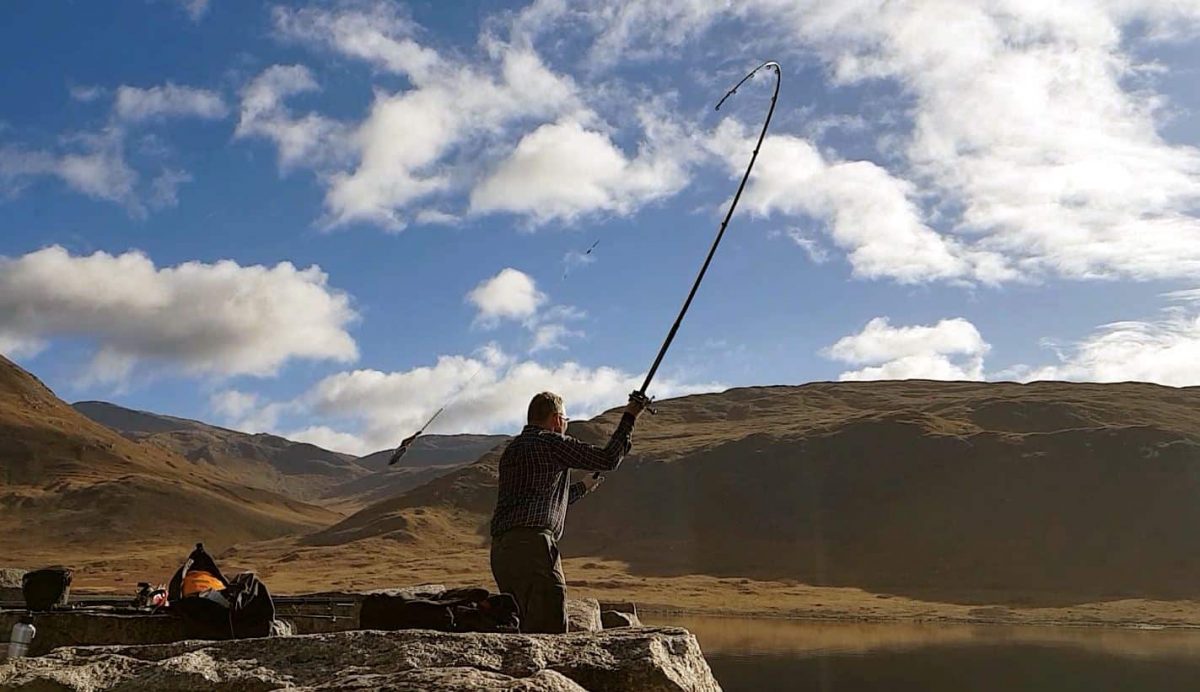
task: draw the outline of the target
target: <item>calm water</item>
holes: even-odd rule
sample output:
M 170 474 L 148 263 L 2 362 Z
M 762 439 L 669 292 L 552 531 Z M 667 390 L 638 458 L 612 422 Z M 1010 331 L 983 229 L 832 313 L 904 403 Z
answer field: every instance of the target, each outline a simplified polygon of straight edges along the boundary
M 1200 631 L 895 624 L 836 624 L 728 618 L 645 616 L 647 623 L 687 627 L 697 636 L 714 673 L 726 692 L 749 690 L 810 690 L 824 692 L 989 692 L 998 691 L 1069 692 L 1147 692 L 1200 691 Z

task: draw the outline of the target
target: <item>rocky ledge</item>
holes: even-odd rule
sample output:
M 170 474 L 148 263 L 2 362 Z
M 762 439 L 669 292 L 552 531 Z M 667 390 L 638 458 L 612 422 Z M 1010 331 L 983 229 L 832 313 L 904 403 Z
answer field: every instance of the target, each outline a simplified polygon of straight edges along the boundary
M 158 645 L 60 648 L 45 656 L 0 663 L 0 690 L 103 692 L 111 690 L 219 690 L 250 692 L 284 689 L 323 690 L 512 690 L 535 691 L 622 690 L 715 692 L 720 690 L 693 635 L 679 628 L 629 628 L 557 635 L 452 634 L 421 630 L 387 632 L 355 631 L 219 642 L 193 641 Z

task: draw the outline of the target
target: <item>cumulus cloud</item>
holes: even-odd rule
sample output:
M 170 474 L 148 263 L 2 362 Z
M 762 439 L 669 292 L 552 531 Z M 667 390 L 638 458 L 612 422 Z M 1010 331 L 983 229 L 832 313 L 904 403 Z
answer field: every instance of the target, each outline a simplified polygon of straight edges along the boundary
M 572 119 L 541 126 L 522 138 L 512 153 L 471 191 L 470 208 L 476 213 L 502 211 L 527 215 L 538 224 L 557 219 L 569 221 L 584 213 L 604 211 L 626 214 L 649 201 L 677 193 L 688 181 L 683 154 L 686 150 L 675 142 L 650 142 L 633 158 L 628 157 L 604 134 L 587 128 Z
M 195 374 L 271 376 L 289 359 L 351 361 L 357 357 L 356 343 L 345 329 L 356 317 L 348 295 L 327 286 L 327 276 L 316 266 L 300 270 L 286 262 L 269 267 L 224 261 L 209 264 L 194 262 L 160 268 L 138 251 L 115 256 L 100 251 L 88 256 L 74 256 L 62 247 L 54 246 L 16 258 L 0 257 L 0 333 L 11 339 L 46 340 L 58 337 L 80 338 L 93 343 L 97 350 L 88 376 L 94 381 L 122 381 L 137 364 L 156 365 Z
M 319 86 L 308 68 L 301 65 L 274 65 L 266 69 L 247 84 L 241 92 L 241 112 L 235 135 L 240 138 L 259 137 L 272 141 L 277 146 L 280 169 L 287 170 L 301 165 L 318 169 L 323 169 L 346 158 L 349 151 L 346 127 L 338 122 L 315 113 L 298 116 L 287 107 L 285 101 L 288 97 L 320 90 Z
M 1200 303 L 1196 303 L 1196 292 L 1179 292 L 1168 296 L 1188 303 L 1167 308 L 1160 320 L 1122 321 L 1101 326 L 1092 334 L 1076 343 L 1057 349 L 1059 363 L 1037 367 L 1018 366 L 1010 372 L 1023 380 L 1070 380 L 1104 382 L 1141 381 L 1173 386 L 1200 386 Z
M 963 318 L 945 319 L 932 326 L 892 326 L 886 317 L 878 317 L 869 321 L 860 333 L 844 337 L 823 352 L 826 357 L 853 365 L 864 365 L 868 367 L 841 373 L 839 380 L 920 379 L 957 380 L 983 380 L 983 358 L 991 348 L 972 323 Z
M 449 59 L 416 43 L 411 36 L 412 26 L 390 3 L 344 4 L 333 10 L 310 8 L 301 10 L 277 9 L 274 14 L 276 29 L 282 37 L 329 49 L 372 64 L 378 69 L 406 77 L 413 87 L 393 94 L 378 89 L 369 114 L 353 133 L 355 166 L 330 176 L 326 202 L 331 226 L 363 220 L 393 229 L 403 228 L 410 218 L 406 212 L 412 203 L 455 188 L 455 173 L 444 163 L 463 144 L 503 133 L 506 127 L 523 119 L 543 119 L 580 109 L 573 80 L 550 72 L 531 48 L 485 39 L 486 59 L 474 63 Z
M 162 85 L 145 88 L 122 85 L 117 90 L 113 109 L 114 117 L 127 122 L 137 122 L 174 117 L 194 117 L 204 119 L 222 119 L 228 114 L 228 108 L 220 95 L 213 91 L 167 83 Z
M 549 297 L 538 289 L 533 278 L 518 270 L 506 268 L 493 277 L 483 281 L 466 296 L 466 301 L 476 306 L 477 314 L 474 323 L 486 329 L 496 328 L 502 320 L 517 321 L 530 332 L 531 338 L 529 353 L 551 350 L 566 350 L 565 341 L 570 338 L 580 338 L 586 335 L 583 331 L 569 328 L 566 323 L 584 318 L 587 314 L 571 305 L 548 305 Z
M 418 41 L 419 28 L 390 2 L 339 3 L 332 8 L 277 8 L 273 15 L 277 36 L 365 62 L 380 71 L 405 77 L 411 87 L 394 93 L 377 87 L 371 110 L 350 134 L 352 165 L 325 175 L 328 226 L 367 221 L 397 231 L 413 220 L 441 222 L 447 212 L 441 207 L 433 217 L 420 207 L 469 189 L 468 213 L 514 212 L 537 224 L 552 220 L 570 220 L 590 212 L 628 213 L 640 205 L 678 191 L 686 182 L 687 147 L 674 147 L 677 131 L 644 109 L 640 119 L 645 136 L 633 156 L 614 145 L 601 118 L 585 104 L 574 79 L 550 70 L 529 42 L 516 38 L 506 42 L 487 29 L 480 37 L 482 57 L 475 61 L 444 55 Z M 513 145 L 511 140 L 531 123 L 536 126 Z M 498 164 L 493 153 L 508 153 Z
M 294 402 L 272 402 L 264 400 L 260 395 L 235 389 L 223 389 L 210 395 L 209 407 L 217 416 L 223 425 L 232 429 L 253 434 L 271 432 L 278 429 L 281 417 L 295 411 L 297 407 Z
M 399 441 L 385 443 L 381 445 L 373 446 L 366 440 L 354 434 L 338 431 L 328 426 L 315 425 L 292 430 L 285 430 L 278 434 L 283 437 L 294 441 L 308 443 L 325 449 L 358 456 L 366 456 L 390 445 L 398 447 Z
M 393 446 L 419 428 L 438 409 L 454 396 L 453 402 L 431 427 L 431 432 L 478 431 L 513 431 L 523 425 L 529 398 L 538 391 L 551 390 L 563 396 L 570 416 L 583 419 L 624 403 L 629 392 L 641 385 L 641 376 L 608 367 L 589 367 L 573 362 L 549 365 L 530 360 L 516 361 L 494 349 L 484 356 L 441 356 L 434 365 L 398 372 L 359 370 L 340 373 L 323 379 L 302 398 L 314 415 L 343 420 L 347 429 L 325 428 L 315 432 L 333 448 L 353 453 L 366 453 Z M 656 382 L 655 393 L 662 397 L 717 390 L 717 384 L 694 385 L 666 379 Z M 330 433 L 354 436 L 338 442 Z
M 855 274 L 867 278 L 888 277 L 907 283 L 939 279 L 975 279 L 992 282 L 1013 276 L 1001 257 L 994 254 L 969 250 L 926 225 L 919 207 L 912 201 L 913 185 L 869 161 L 830 161 L 807 140 L 788 135 L 776 135 L 766 139 L 742 201 L 748 209 L 761 216 L 776 214 L 806 216 L 823 221 L 834 244 L 844 250 Z M 730 174 L 742 174 L 754 144 L 740 124 L 728 119 L 717 128 L 707 144 L 728 163 Z
M 216 392 L 210 396 L 210 408 L 218 414 L 230 418 L 241 418 L 259 406 L 259 397 L 255 394 L 243 392 L 235 389 L 227 389 Z
M 476 321 L 485 326 L 494 326 L 501 320 L 526 320 L 534 316 L 547 299 L 546 295 L 537 289 L 535 281 L 528 274 L 512 268 L 505 268 L 495 276 L 481 282 L 465 298 L 478 309 Z

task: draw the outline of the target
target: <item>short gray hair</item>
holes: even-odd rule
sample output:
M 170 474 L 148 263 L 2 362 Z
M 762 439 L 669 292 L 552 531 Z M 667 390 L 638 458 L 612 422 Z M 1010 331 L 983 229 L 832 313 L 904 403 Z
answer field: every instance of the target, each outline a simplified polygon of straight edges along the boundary
M 555 413 L 565 413 L 562 397 L 551 392 L 545 391 L 534 395 L 528 407 L 527 420 L 529 424 L 541 423 Z

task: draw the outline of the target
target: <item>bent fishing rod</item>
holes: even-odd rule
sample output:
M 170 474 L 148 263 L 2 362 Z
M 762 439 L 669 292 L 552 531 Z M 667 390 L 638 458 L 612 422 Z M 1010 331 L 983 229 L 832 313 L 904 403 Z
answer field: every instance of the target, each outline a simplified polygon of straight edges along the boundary
M 781 83 L 781 67 L 776 61 L 768 61 L 761 64 L 745 76 L 719 100 L 714 109 L 719 111 L 722 105 L 745 83 L 761 70 L 768 68 L 774 71 L 776 79 L 769 107 L 749 163 L 742 177 L 732 201 L 721 224 L 708 253 L 680 310 L 653 362 L 640 389 L 631 393 L 630 399 L 638 402 L 650 412 L 655 413 L 651 406 L 653 399 L 647 395 L 647 391 L 661 363 L 670 347 L 708 269 L 746 186 L 768 130 L 776 105 Z M 602 474 L 594 473 L 592 478 L 600 478 Z
M 631 398 L 647 405 L 652 401 L 647 395 L 647 391 L 661 363 L 673 341 L 686 314 L 711 263 L 749 179 L 769 127 L 776 105 L 781 83 L 781 68 L 777 62 L 767 61 L 757 67 L 744 77 L 720 99 L 715 108 L 717 111 L 746 82 L 762 69 L 769 68 L 774 71 L 776 79 L 770 104 L 752 155 L 731 203 L 687 297 L 668 333 L 640 389 L 631 394 Z
M 480 363 L 473 374 L 466 382 L 447 402 L 434 413 L 418 431 L 409 437 L 404 439 L 394 451 L 388 462 L 388 467 L 396 464 L 407 452 L 412 443 L 440 416 L 443 411 L 456 401 L 459 396 L 466 390 L 483 369 L 483 363 Z

